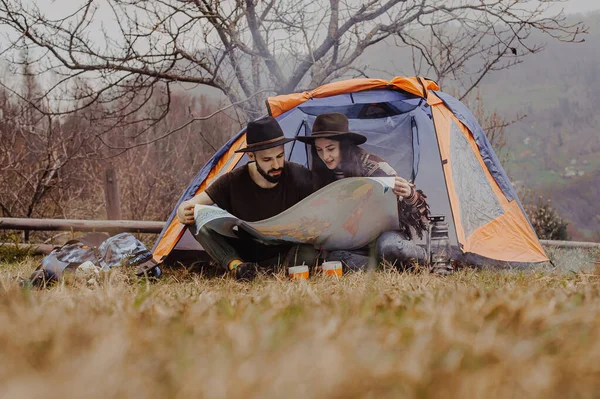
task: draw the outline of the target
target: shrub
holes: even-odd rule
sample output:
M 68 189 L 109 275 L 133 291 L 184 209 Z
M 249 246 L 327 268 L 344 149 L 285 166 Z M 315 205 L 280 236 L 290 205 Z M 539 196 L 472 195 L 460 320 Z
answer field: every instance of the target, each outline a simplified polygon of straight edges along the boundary
M 556 240 L 568 240 L 569 238 L 567 231 L 568 222 L 566 222 L 552 206 L 551 200 L 544 200 L 543 197 L 539 197 L 537 202 L 531 203 L 525 205 L 525 210 L 533 227 L 537 234 L 539 239 Z
M 30 250 L 19 247 L 18 243 L 19 244 L 21 240 L 18 234 L 0 234 L 0 262 L 18 262 L 26 258 L 31 255 Z

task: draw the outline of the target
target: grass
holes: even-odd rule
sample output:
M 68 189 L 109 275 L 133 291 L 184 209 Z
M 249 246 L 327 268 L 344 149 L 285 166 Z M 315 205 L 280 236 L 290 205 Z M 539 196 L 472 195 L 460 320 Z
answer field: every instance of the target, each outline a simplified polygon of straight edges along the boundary
M 447 278 L 390 271 L 312 279 L 307 282 L 292 282 L 281 276 L 262 278 L 248 285 L 221 277 L 210 279 L 180 270 L 167 271 L 162 281 L 153 283 L 135 279 L 128 271 L 117 271 L 95 278 L 71 276 L 54 288 L 40 291 L 21 288 L 15 279 L 27 276 L 41 259 L 28 257 L 0 266 L 0 398 L 131 397 L 158 398 L 312 398 L 430 398 L 485 398 L 526 397 L 597 398 L 600 387 L 600 277 L 594 273 L 590 253 L 579 251 L 554 251 L 550 254 L 558 267 L 541 266 L 528 271 L 480 271 L 465 269 Z

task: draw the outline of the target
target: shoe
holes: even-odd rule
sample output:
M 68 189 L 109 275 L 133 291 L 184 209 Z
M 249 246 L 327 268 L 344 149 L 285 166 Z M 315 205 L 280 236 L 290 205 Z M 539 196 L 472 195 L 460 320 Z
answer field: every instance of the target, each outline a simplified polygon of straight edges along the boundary
M 162 275 L 162 271 L 157 263 L 151 258 L 150 258 L 137 265 L 136 274 L 137 277 L 158 278 Z
M 136 276 L 140 278 L 144 278 L 145 277 L 151 279 L 157 279 L 161 277 L 162 276 L 162 272 L 161 268 L 157 265 L 153 267 L 146 269 L 147 270 L 137 268 L 139 269 L 136 272 Z
M 240 281 L 252 281 L 258 274 L 258 265 L 254 263 L 250 262 L 245 262 L 238 265 L 235 270 L 235 278 Z

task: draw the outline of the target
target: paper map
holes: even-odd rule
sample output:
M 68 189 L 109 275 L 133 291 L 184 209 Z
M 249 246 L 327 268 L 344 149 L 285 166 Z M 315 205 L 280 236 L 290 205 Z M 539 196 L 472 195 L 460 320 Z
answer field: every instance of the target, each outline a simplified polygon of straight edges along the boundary
M 321 189 L 280 214 L 265 220 L 254 222 L 246 222 L 215 206 L 195 205 L 195 223 L 198 230 L 205 225 L 220 234 L 230 237 L 237 237 L 236 230 L 244 230 L 257 240 L 266 243 L 290 242 L 311 244 L 316 247 L 330 250 L 360 248 L 372 241 L 384 231 L 398 229 L 397 200 L 391 189 L 394 184 L 394 178 L 374 178 L 360 177 L 339 180 Z

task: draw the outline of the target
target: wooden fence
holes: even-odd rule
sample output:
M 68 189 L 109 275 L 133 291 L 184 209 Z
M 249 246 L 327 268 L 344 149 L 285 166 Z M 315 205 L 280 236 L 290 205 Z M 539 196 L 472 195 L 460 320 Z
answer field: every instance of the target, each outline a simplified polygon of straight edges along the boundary
M 6 230 L 41 231 L 79 231 L 88 232 L 93 231 L 114 234 L 122 232 L 160 234 L 166 222 L 156 221 L 107 220 L 88 220 L 66 219 L 43 219 L 21 218 L 0 218 L 0 229 Z
M 91 232 L 105 232 L 111 234 L 117 234 L 122 232 L 160 234 L 166 222 L 154 221 L 109 220 L 86 220 L 64 219 L 42 219 L 20 218 L 0 218 L 0 230 L 35 231 L 68 231 Z M 51 252 L 54 246 L 50 244 L 43 244 L 23 243 L 19 244 L 5 243 L 0 242 L 0 246 L 7 245 L 16 246 L 22 249 L 26 249 L 36 254 L 47 254 Z
M 76 231 L 89 232 L 93 231 L 114 234 L 122 232 L 160 234 L 166 222 L 156 221 L 107 220 L 86 220 L 64 219 L 40 219 L 18 218 L 0 218 L 0 230 L 45 231 Z M 553 247 L 570 248 L 600 248 L 600 243 L 590 242 L 564 241 L 540 240 L 542 245 Z M 19 244 L 24 248 L 29 248 L 40 253 L 48 253 L 53 247 L 47 244 Z

